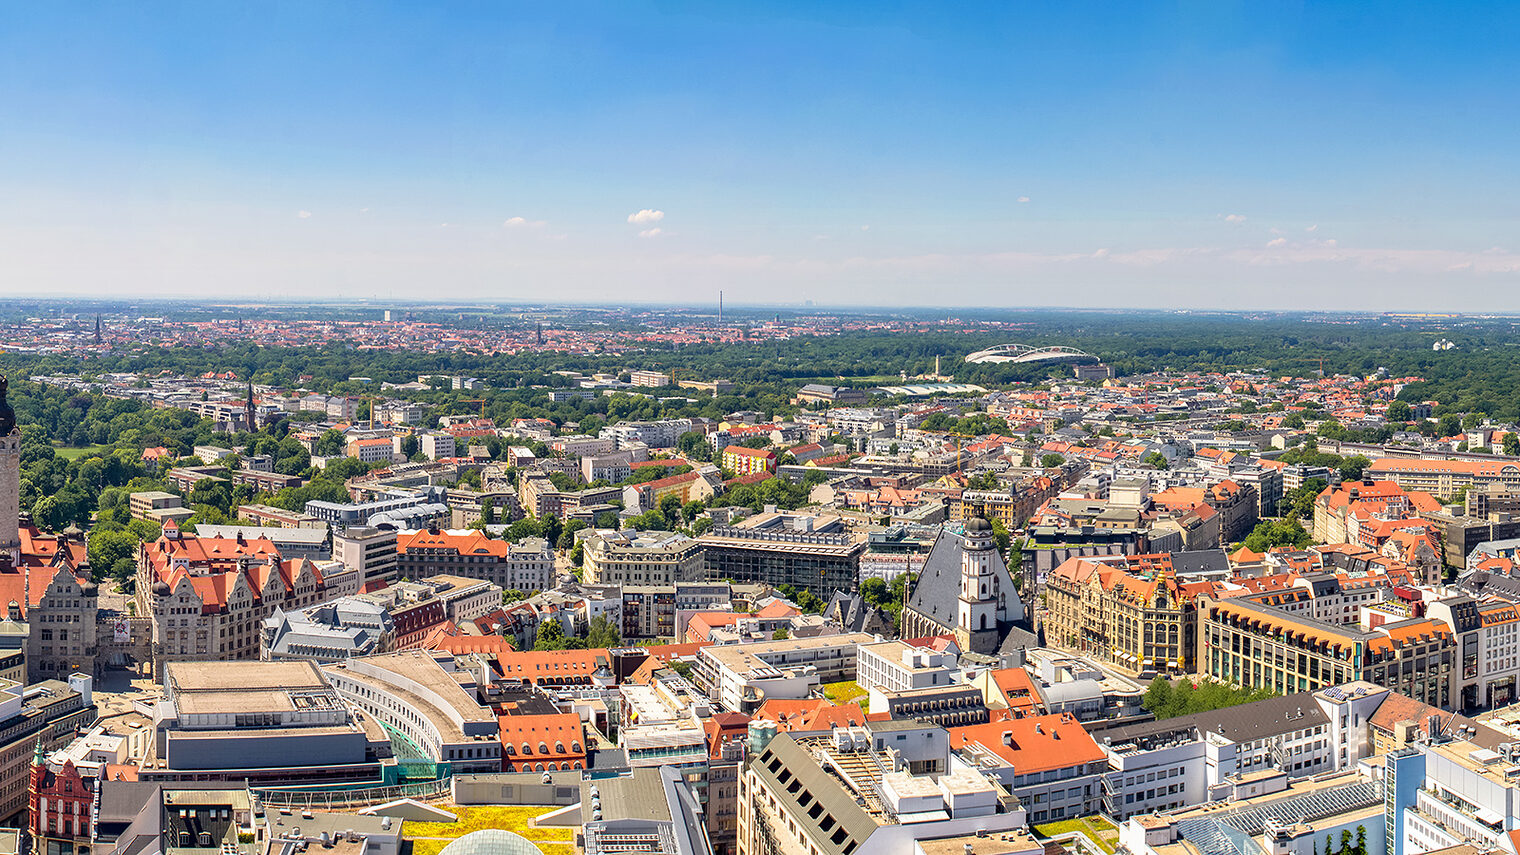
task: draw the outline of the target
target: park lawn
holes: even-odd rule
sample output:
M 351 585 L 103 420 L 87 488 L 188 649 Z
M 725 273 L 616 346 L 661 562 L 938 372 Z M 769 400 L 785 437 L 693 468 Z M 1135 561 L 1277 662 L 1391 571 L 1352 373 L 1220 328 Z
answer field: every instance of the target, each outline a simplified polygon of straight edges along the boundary
M 1039 837 L 1048 838 L 1072 832 L 1082 832 L 1098 846 L 1111 855 L 1116 851 L 1118 840 L 1118 831 L 1116 827 L 1100 817 L 1093 816 L 1052 822 L 1034 826 L 1033 830 Z
M 867 696 L 867 692 L 854 681 L 846 681 L 822 684 L 823 693 L 825 698 L 837 704 L 848 703 Z
M 55 447 L 55 452 L 56 456 L 62 459 L 71 461 L 78 458 L 105 450 L 110 446 L 104 445 L 92 445 L 78 448 L 64 447 Z
M 425 845 L 434 844 L 445 845 L 449 841 L 418 839 L 435 837 L 453 839 L 475 831 L 489 828 L 509 830 L 533 841 L 559 841 L 570 842 L 573 838 L 573 830 L 566 827 L 533 827 L 528 824 L 533 819 L 558 809 L 554 806 L 463 806 L 441 805 L 443 809 L 459 815 L 459 821 L 451 823 L 406 822 L 403 827 L 404 836 L 414 841 L 413 855 L 436 855 L 424 849 Z

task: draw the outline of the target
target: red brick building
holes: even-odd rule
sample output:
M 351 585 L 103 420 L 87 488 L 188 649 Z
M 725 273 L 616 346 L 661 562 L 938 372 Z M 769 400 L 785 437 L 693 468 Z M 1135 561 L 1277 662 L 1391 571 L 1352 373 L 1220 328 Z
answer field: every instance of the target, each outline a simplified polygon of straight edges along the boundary
M 71 761 L 66 761 L 56 773 L 48 767 L 39 742 L 30 773 L 28 788 L 28 830 L 32 837 L 31 851 L 39 855 L 88 855 L 93 834 L 92 819 L 93 783 L 80 775 Z

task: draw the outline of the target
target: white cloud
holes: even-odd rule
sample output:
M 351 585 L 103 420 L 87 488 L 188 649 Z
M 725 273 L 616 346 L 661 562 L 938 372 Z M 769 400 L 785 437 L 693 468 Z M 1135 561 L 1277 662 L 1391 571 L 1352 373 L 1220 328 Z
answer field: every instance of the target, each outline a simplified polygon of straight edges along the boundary
M 540 228 L 547 224 L 545 220 L 529 220 L 520 216 L 515 216 L 508 219 L 503 222 L 503 227 L 508 228 Z
M 1019 203 L 1027 203 L 1030 201 L 1030 197 L 1026 196 L 1019 196 L 1016 201 Z
M 627 220 L 630 224 L 645 225 L 657 222 L 663 220 L 665 214 L 663 211 L 655 209 L 642 209 L 629 215 Z
M 1313 224 L 1306 228 L 1305 231 L 1310 233 L 1315 232 L 1318 228 L 1318 224 Z
M 1285 246 L 1287 242 L 1286 238 L 1279 237 L 1267 242 L 1266 246 L 1270 248 L 1275 248 Z
M 1230 214 L 1222 216 L 1224 221 L 1231 224 L 1239 224 L 1245 222 L 1247 218 L 1243 215 L 1235 214 Z
M 637 235 L 642 238 L 653 238 L 661 236 L 663 232 L 661 228 L 656 227 L 640 231 Z
M 861 231 L 869 231 L 871 227 L 868 223 L 867 225 L 862 225 L 860 228 Z
M 307 219 L 311 217 L 312 213 L 306 210 L 301 210 L 297 212 L 296 216 L 301 219 Z

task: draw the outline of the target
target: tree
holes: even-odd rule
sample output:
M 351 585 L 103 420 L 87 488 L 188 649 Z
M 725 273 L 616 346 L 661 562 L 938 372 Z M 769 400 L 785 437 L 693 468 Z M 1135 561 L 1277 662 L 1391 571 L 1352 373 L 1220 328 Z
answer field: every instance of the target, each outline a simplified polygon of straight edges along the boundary
M 35 502 L 32 508 L 32 520 L 39 527 L 50 530 L 55 530 L 62 528 L 65 520 L 64 510 L 55 496 L 44 496 Z
M 994 473 L 989 471 L 975 474 L 967 479 L 967 489 L 985 491 L 997 489 L 997 479 Z
M 1259 523 L 1241 544 L 1246 548 L 1254 552 L 1265 552 L 1273 547 L 1286 546 L 1300 548 L 1308 546 L 1312 540 L 1310 533 L 1305 530 L 1296 516 L 1281 520 L 1265 520 Z
M 1520 456 L 1520 435 L 1515 431 L 1509 431 L 1504 436 L 1502 442 L 1502 450 L 1505 456 Z
M 619 628 L 604 615 L 598 615 L 589 622 L 586 644 L 587 648 L 612 648 L 622 646 L 623 640 Z
M 557 618 L 551 617 L 540 622 L 537 631 L 533 649 L 537 651 L 549 651 L 562 650 L 566 648 L 566 641 L 561 623 Z
M 1412 409 L 1408 403 L 1400 400 L 1394 400 L 1389 405 L 1386 414 L 1386 418 L 1389 422 L 1402 423 L 1406 423 L 1410 421 L 1412 417 Z
M 1141 465 L 1147 468 L 1155 470 L 1166 470 L 1170 467 L 1165 456 L 1159 452 L 1152 451 L 1144 455 L 1141 460 Z
M 1064 464 L 1065 458 L 1061 455 L 1053 452 L 1042 455 L 1040 459 L 1040 467 L 1046 469 L 1059 467 Z
M 1339 468 L 1342 479 L 1346 481 L 1360 481 L 1364 472 L 1371 462 L 1368 458 L 1362 455 L 1354 455 L 1344 459 Z
M 1172 700 L 1173 690 L 1171 682 L 1165 676 L 1157 675 L 1147 689 L 1142 702 L 1143 708 L 1155 715 L 1160 716 L 1160 712 L 1170 709 Z
M 989 521 L 996 547 L 1005 560 L 1005 564 L 1012 570 L 1014 566 L 1009 559 L 1009 551 L 1011 543 L 1011 537 L 1007 528 L 1000 519 L 993 518 Z
M 329 429 L 319 436 L 314 446 L 314 452 L 317 456 L 326 457 L 336 457 L 344 454 L 345 442 L 343 434 L 334 429 Z
M 1314 500 L 1328 485 L 1324 479 L 1318 478 L 1310 478 L 1300 487 L 1287 493 L 1284 498 L 1290 509 L 1290 515 L 1302 518 L 1308 517 L 1312 518 Z
M 666 530 L 674 530 L 682 523 L 681 512 L 683 503 L 679 495 L 671 493 L 661 497 L 658 504 L 658 512 L 664 518 Z
M 878 577 L 871 577 L 864 580 L 860 585 L 859 592 L 863 600 L 867 603 L 881 609 L 891 602 L 891 592 L 886 581 Z
M 89 537 L 87 549 L 91 566 L 98 580 L 108 571 L 115 576 L 117 562 L 124 560 L 131 562 L 137 552 L 139 544 L 137 536 L 130 531 L 124 529 L 112 531 L 92 531 Z
M 805 588 L 798 591 L 794 600 L 801 611 L 810 614 L 817 614 L 822 612 L 827 604 L 809 590 Z
M 789 630 L 785 627 L 778 627 L 773 633 L 772 640 L 785 640 L 789 638 Z
M 231 499 L 230 483 L 219 479 L 207 478 L 196 482 L 189 495 L 189 500 L 192 505 L 208 505 L 216 508 L 224 513 L 230 511 Z

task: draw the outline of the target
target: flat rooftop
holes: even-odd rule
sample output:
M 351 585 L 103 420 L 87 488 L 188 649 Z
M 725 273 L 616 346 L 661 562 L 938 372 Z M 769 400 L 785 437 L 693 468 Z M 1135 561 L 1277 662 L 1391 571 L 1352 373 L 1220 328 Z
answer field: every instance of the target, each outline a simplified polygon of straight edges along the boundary
M 454 676 L 430 656 L 421 652 L 414 651 L 357 658 L 327 665 L 328 669 L 345 673 L 351 678 L 373 685 L 415 706 L 429 717 L 448 741 L 462 741 L 466 738 L 459 723 L 488 723 L 494 728 L 498 722 L 495 714 L 462 688 Z M 411 690 L 408 683 L 424 689 L 445 704 L 447 708 L 440 708 L 436 702 Z
M 291 712 L 316 708 L 331 708 L 337 698 L 313 662 L 303 661 L 269 662 L 237 661 L 218 662 L 172 663 L 166 666 L 165 684 L 176 710 L 180 714 L 250 713 Z
M 1045 847 L 1026 831 L 1005 831 L 992 833 L 982 836 L 969 835 L 917 841 L 918 847 L 927 855 L 1012 855 L 1029 852 L 1043 852 Z
M 773 669 L 783 669 L 797 665 L 812 664 L 800 660 L 784 662 L 779 661 L 780 655 L 834 647 L 854 647 L 862 643 L 876 642 L 876 636 L 868 633 L 845 633 L 836 635 L 789 639 L 774 641 L 712 646 L 701 649 L 700 655 L 708 656 L 721 666 L 740 673 L 747 673 L 760 668 Z M 769 661 L 773 657 L 778 660 L 774 665 Z

